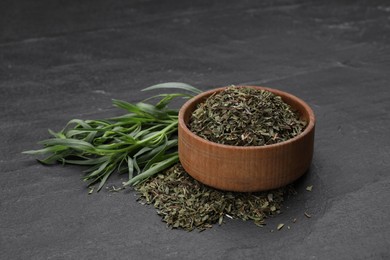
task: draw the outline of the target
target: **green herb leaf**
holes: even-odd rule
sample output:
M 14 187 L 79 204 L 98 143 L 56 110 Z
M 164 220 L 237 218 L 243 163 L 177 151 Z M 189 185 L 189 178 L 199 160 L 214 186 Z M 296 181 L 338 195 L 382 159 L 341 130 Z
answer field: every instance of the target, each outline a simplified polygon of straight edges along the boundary
M 177 154 L 174 154 L 173 156 L 160 162 L 156 163 L 151 167 L 145 171 L 141 173 L 127 182 L 123 183 L 124 186 L 132 185 L 136 185 L 146 180 L 150 177 L 163 170 L 166 169 L 179 161 L 179 158 Z
M 134 165 L 133 160 L 132 158 L 128 156 L 127 158 L 128 168 L 129 179 L 132 179 L 134 175 L 133 176 L 134 170 Z
M 82 140 L 71 139 L 53 138 L 55 139 L 50 139 L 44 140 L 38 143 L 45 145 L 46 146 L 65 146 L 69 148 L 81 151 L 86 151 L 91 153 L 95 153 L 95 147 L 91 144 Z
M 180 89 L 184 90 L 189 91 L 195 94 L 200 94 L 202 91 L 190 85 L 185 83 L 175 82 L 166 82 L 168 83 L 163 83 L 151 86 L 143 89 L 142 91 L 145 91 L 159 89 Z
M 143 102 L 153 99 L 158 98 L 163 98 L 154 106 L 159 109 L 164 109 L 174 98 L 179 97 L 186 98 L 184 99 L 190 98 L 193 96 L 189 94 L 174 93 L 176 94 L 161 94 L 145 99 Z

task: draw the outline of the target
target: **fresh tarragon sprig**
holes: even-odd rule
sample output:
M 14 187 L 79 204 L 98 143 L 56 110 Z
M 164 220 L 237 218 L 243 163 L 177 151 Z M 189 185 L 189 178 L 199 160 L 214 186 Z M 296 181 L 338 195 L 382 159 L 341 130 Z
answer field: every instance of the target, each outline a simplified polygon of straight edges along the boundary
M 76 119 L 70 120 L 63 130 L 56 132 L 49 130 L 52 138 L 38 142 L 45 147 L 39 150 L 30 150 L 22 153 L 37 155 L 44 155 L 46 159 L 37 159 L 44 164 L 53 164 L 59 162 L 65 164 L 85 165 L 89 167 L 82 178 L 91 185 L 99 183 L 98 191 L 102 188 L 113 172 L 127 173 L 129 178 L 123 185 L 125 186 L 138 184 L 178 162 L 179 158 L 177 149 L 178 109 L 168 109 L 168 105 L 174 98 L 190 98 L 202 92 L 198 89 L 185 83 L 171 82 L 156 85 L 143 89 L 143 91 L 159 89 L 179 89 L 190 93 L 182 93 L 160 94 L 134 104 L 119 100 L 113 100 L 114 106 L 128 111 L 124 115 L 112 118 L 97 120 L 84 120 Z M 148 102 L 153 99 L 158 99 L 157 103 L 153 105 Z

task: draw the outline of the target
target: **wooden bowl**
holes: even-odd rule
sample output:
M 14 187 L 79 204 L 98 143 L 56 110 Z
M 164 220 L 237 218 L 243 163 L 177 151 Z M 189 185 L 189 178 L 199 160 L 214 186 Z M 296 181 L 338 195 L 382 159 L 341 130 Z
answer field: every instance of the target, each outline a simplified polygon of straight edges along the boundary
M 267 90 L 279 96 L 289 105 L 300 112 L 301 116 L 307 121 L 307 125 L 304 131 L 299 135 L 286 141 L 275 144 L 263 146 L 235 146 L 219 144 L 206 140 L 193 133 L 188 129 L 187 125 L 192 113 L 196 108 L 197 104 L 202 102 L 213 93 L 223 91 L 226 87 L 220 88 L 201 93 L 185 103 L 179 111 L 179 117 L 178 136 L 179 140 L 178 147 L 180 161 L 186 171 L 195 179 L 209 186 L 222 190 L 242 192 L 251 192 L 268 190 L 278 188 L 286 185 L 294 181 L 303 175 L 309 168 L 312 160 L 314 143 L 315 121 L 315 117 L 311 108 L 302 100 L 288 93 L 273 89 L 263 87 L 251 86 L 244 86 L 248 87 Z

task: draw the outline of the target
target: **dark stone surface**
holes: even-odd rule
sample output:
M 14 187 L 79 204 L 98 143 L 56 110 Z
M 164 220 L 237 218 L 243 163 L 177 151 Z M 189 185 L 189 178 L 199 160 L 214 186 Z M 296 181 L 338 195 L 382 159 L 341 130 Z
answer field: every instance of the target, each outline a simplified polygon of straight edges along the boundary
M 0 171 L 0 259 L 203 259 L 258 259 L 263 258 L 290 259 L 390 259 L 390 137 L 390 5 L 388 1 L 257 1 L 253 0 L 239 1 L 52 1 L 5 0 L 0 2 Z M 35 162 L 32 157 L 20 154 L 23 150 L 39 148 L 36 142 L 48 137 L 47 128 L 58 130 L 71 118 L 104 118 L 121 112 L 110 107 L 112 97 L 136 102 L 150 94 L 138 91 L 152 83 L 178 81 L 190 83 L 204 90 L 229 84 L 248 83 L 277 88 L 299 96 L 311 105 L 317 117 L 314 161 L 310 171 L 297 185 L 298 195 L 286 201 L 283 214 L 268 220 L 266 228 L 258 228 L 250 222 L 232 221 L 201 233 L 167 229 L 152 208 L 139 205 L 133 191 L 111 193 L 105 190 L 95 195 L 87 195 L 86 185 L 80 180 L 82 168 L 70 166 L 45 167 Z M 291 226 L 271 233 L 280 222 Z M 311 193 L 304 190 L 307 185 L 315 185 Z M 305 210 L 313 215 L 309 220 L 303 216 Z M 121 180 L 115 176 L 110 183 L 120 184 Z

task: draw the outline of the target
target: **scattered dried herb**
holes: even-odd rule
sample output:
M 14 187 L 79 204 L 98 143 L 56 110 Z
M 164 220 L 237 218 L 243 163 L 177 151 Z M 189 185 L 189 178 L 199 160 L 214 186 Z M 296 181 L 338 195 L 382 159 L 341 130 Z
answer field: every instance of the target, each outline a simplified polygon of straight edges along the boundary
M 253 193 L 240 193 L 220 191 L 201 184 L 186 173 L 181 164 L 177 164 L 164 172 L 152 177 L 135 187 L 140 195 L 140 200 L 147 204 L 151 204 L 156 208 L 158 213 L 168 225 L 173 228 L 182 228 L 189 231 L 196 229 L 203 230 L 207 228 L 211 228 L 213 224 L 222 224 L 225 217 L 246 220 L 252 220 L 256 225 L 261 226 L 265 225 L 265 219 L 267 216 L 279 214 L 285 194 L 292 194 L 293 187 L 287 187 L 265 192 Z
M 313 188 L 313 185 L 309 185 L 311 186 L 307 186 L 306 189 L 307 191 L 311 192 Z
M 199 136 L 210 141 L 222 144 L 238 146 L 259 146 L 272 144 L 282 142 L 299 135 L 304 129 L 306 125 L 305 121 L 300 119 L 299 113 L 295 111 L 278 96 L 269 91 L 256 89 L 247 87 L 240 87 L 232 86 L 222 91 L 214 94 L 207 98 L 203 103 L 199 104 L 193 113 L 189 121 L 188 126 L 190 130 Z
M 286 224 L 280 223 L 282 224 L 278 224 L 277 229 L 277 230 L 281 230 L 284 226 Z

